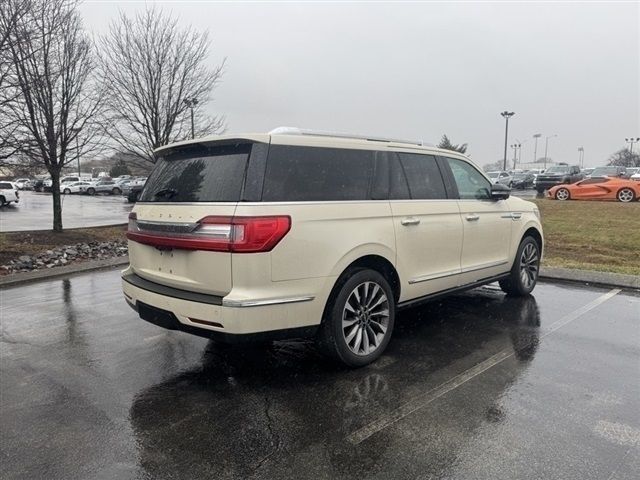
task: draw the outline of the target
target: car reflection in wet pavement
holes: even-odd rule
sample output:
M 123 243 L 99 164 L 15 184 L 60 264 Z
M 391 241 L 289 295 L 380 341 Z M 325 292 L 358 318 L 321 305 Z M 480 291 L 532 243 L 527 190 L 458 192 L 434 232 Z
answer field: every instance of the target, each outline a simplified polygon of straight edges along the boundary
M 3 478 L 605 478 L 633 478 L 640 458 L 639 297 L 623 292 L 541 284 L 529 298 L 509 298 L 491 286 L 400 312 L 389 350 L 375 364 L 353 371 L 328 363 L 307 340 L 247 346 L 227 346 L 177 332 L 165 331 L 139 320 L 121 298 L 118 272 L 104 272 L 2 290 L 2 438 Z

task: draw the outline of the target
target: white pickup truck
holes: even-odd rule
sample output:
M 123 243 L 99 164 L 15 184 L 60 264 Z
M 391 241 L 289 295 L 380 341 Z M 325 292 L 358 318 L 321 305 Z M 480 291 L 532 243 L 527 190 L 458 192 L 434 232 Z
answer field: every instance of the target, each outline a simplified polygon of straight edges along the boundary
M 0 207 L 4 207 L 12 202 L 19 203 L 19 195 L 17 186 L 11 182 L 7 181 L 0 181 Z

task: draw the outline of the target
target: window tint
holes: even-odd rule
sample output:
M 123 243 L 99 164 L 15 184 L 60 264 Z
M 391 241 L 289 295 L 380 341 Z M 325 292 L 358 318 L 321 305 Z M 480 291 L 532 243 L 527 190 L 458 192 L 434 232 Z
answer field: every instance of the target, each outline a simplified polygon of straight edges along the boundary
M 389 199 L 411 199 L 408 184 L 404 169 L 400 163 L 399 157 L 394 154 L 391 161 Z
M 450 158 L 446 158 L 449 164 L 453 174 L 458 190 L 460 199 L 490 199 L 490 183 L 477 169 L 467 162 L 461 160 Z
M 273 145 L 269 149 L 262 197 L 263 201 L 341 201 L 370 199 L 369 190 L 374 168 L 375 152 L 359 150 Z
M 3 189 L 13 189 L 12 185 L 10 183 L 4 182 L 0 182 L 0 188 Z
M 237 202 L 240 198 L 246 164 L 251 148 L 250 144 L 221 145 L 220 146 L 192 145 L 172 150 L 159 156 L 155 167 L 149 178 L 141 195 L 141 201 L 146 202 Z
M 592 178 L 581 181 L 579 184 L 581 185 L 598 184 L 606 183 L 611 179 L 605 178 Z
M 443 199 L 447 198 L 444 182 L 434 156 L 430 155 L 403 153 L 398 153 L 408 183 L 410 196 L 413 199 Z

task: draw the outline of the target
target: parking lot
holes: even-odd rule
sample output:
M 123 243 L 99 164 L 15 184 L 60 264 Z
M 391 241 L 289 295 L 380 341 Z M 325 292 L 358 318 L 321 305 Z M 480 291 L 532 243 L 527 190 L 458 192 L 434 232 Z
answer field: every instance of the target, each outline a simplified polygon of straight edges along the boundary
M 62 204 L 63 224 L 65 228 L 91 227 L 126 223 L 129 212 L 134 205 L 128 203 L 124 197 L 120 196 L 102 195 L 91 196 L 74 194 L 62 196 Z M 0 212 L 0 232 L 14 231 L 45 230 L 52 230 L 52 195 L 48 193 L 38 193 L 30 191 L 21 191 L 19 203 L 4 207 Z
M 118 271 L 106 271 L 2 290 L 1 406 L 3 478 L 63 478 L 67 479 L 120 478 L 364 478 L 538 479 L 542 478 L 633 479 L 640 468 L 640 376 L 640 297 L 621 291 L 541 283 L 530 298 L 507 298 L 493 285 L 400 313 L 391 345 L 380 360 L 365 368 L 349 371 L 324 361 L 308 341 L 279 342 L 263 346 L 228 347 L 185 334 L 165 331 L 138 319 L 122 298 Z

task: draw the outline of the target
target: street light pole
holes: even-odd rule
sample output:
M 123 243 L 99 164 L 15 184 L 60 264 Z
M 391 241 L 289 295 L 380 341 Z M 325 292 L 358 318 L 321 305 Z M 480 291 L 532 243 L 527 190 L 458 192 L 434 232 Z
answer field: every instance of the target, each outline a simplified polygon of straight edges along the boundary
M 194 107 L 198 104 L 198 100 L 195 98 L 186 98 L 185 97 L 184 102 L 190 110 L 191 118 L 191 129 L 192 139 L 196 138 L 195 137 L 194 118 Z
M 543 135 L 540 133 L 536 133 L 538 134 L 534 134 L 533 137 L 535 141 L 534 146 L 534 163 L 538 162 L 537 161 L 537 144 L 538 138 L 539 138 Z
M 521 144 L 519 143 L 517 144 L 512 144 L 511 147 L 514 151 L 513 164 L 513 169 L 515 170 L 516 168 L 518 151 L 521 150 Z
M 557 136 L 557 134 L 553 134 L 555 135 L 548 136 L 546 137 L 545 142 L 545 146 L 544 163 L 544 167 L 546 171 L 547 158 L 548 150 L 548 142 L 550 138 L 558 137 Z
M 579 158 L 579 164 L 581 168 L 584 168 L 584 149 L 581 145 L 579 148 L 578 146 Z
M 506 170 L 507 162 L 507 156 L 508 134 L 508 130 L 509 118 L 515 114 L 515 112 L 511 112 L 504 110 L 506 111 L 501 112 L 501 116 L 503 116 L 504 117 L 506 122 L 505 127 L 504 153 L 503 162 L 503 170 Z
M 636 138 L 625 138 L 625 142 L 630 144 L 630 148 L 629 149 L 631 154 L 633 154 L 633 147 L 634 143 L 640 142 L 640 137 Z

